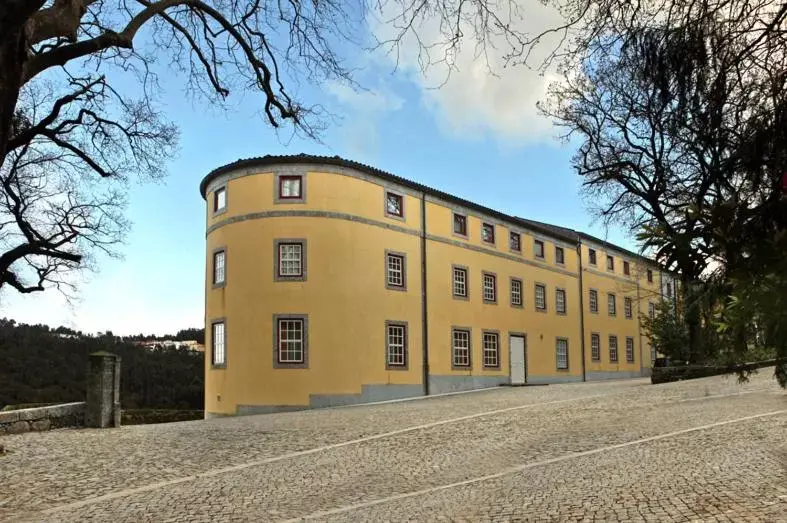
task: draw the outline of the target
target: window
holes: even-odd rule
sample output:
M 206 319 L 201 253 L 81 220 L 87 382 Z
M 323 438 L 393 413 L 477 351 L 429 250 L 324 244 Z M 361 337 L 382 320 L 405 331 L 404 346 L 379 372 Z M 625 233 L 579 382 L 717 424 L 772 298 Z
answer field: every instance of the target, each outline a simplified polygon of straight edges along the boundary
M 224 211 L 226 208 L 226 187 L 222 187 L 214 190 L 214 213 L 218 213 Z
M 405 258 L 404 254 L 386 252 L 386 285 L 389 289 L 402 290 L 406 289 L 406 273 Z
M 597 265 L 597 261 L 596 250 L 594 249 L 589 249 L 589 263 L 592 265 Z
M 667 296 L 671 298 L 672 296 L 672 287 L 671 283 L 667 283 L 666 285 L 667 291 Z
M 467 277 L 468 273 L 466 268 L 454 266 L 453 269 L 453 296 L 467 299 L 468 293 Z
M 510 249 L 513 251 L 521 252 L 521 237 L 519 233 L 511 231 L 510 234 Z
M 277 318 L 277 343 L 276 347 L 278 364 L 305 364 L 306 360 L 305 325 L 305 318 L 284 317 Z
M 555 263 L 563 265 L 565 263 L 564 256 L 564 251 L 563 247 L 556 246 L 555 249 Z
M 467 368 L 471 367 L 470 331 L 462 329 L 453 329 L 452 334 L 452 363 L 453 367 Z
M 653 272 L 651 269 L 647 269 L 647 279 L 648 283 L 653 283 Z
M 563 289 L 556 289 L 556 313 L 561 314 L 566 314 L 566 291 Z
M 610 362 L 618 362 L 618 355 L 617 336 L 611 335 L 609 337 L 609 356 Z
M 467 237 L 467 217 L 457 213 L 453 213 L 453 229 L 454 233 L 463 236 Z
M 487 368 L 497 368 L 500 366 L 499 355 L 499 335 L 495 332 L 483 332 L 483 366 Z
M 655 319 L 655 304 L 651 302 L 649 302 L 648 307 L 648 312 L 650 319 Z
M 592 360 L 596 361 L 600 361 L 600 336 L 597 334 L 591 334 L 591 356 Z
M 404 199 L 402 195 L 388 191 L 386 191 L 386 206 L 385 210 L 387 215 L 389 216 L 402 218 L 404 215 Z
M 590 312 L 594 313 L 598 313 L 598 291 L 591 289 L 589 292 L 589 302 Z
M 213 253 L 213 286 L 220 286 L 225 283 L 226 261 L 226 252 L 223 250 L 219 250 Z
M 279 176 L 278 198 L 281 200 L 294 200 L 302 198 L 302 176 Z
M 612 271 L 614 271 L 614 257 L 610 255 L 607 255 L 607 270 Z
M 221 367 L 226 366 L 226 336 L 225 323 L 222 321 L 212 323 L 212 350 L 211 354 L 212 360 L 212 365 L 215 367 Z
M 557 338 L 556 343 L 556 362 L 558 370 L 566 370 L 569 368 L 568 357 L 568 340 L 564 338 Z
M 634 338 L 630 337 L 626 337 L 626 361 L 632 364 L 635 360 L 634 347 Z
M 495 232 L 494 225 L 486 223 L 483 223 L 481 233 L 482 241 L 487 243 L 494 244 L 495 242 Z
M 623 264 L 623 271 L 624 275 L 630 275 L 630 264 L 628 261 L 624 261 Z
M 534 255 L 535 257 L 543 259 L 544 257 L 544 242 L 541 240 L 534 240 Z
M 511 305 L 515 307 L 522 307 L 522 280 L 515 278 L 511 278 L 510 297 Z
M 386 322 L 386 369 L 406 369 L 407 365 L 407 323 Z
M 633 317 L 633 310 L 632 299 L 629 297 L 625 297 L 624 300 L 624 306 L 625 318 L 628 319 L 632 319 Z
M 546 286 L 542 284 L 535 284 L 535 306 L 536 310 L 542 311 L 546 311 Z
M 277 241 L 277 278 L 282 279 L 301 279 L 304 275 L 304 267 L 303 256 L 304 246 L 302 242 L 286 241 Z
M 616 314 L 616 298 L 615 294 L 609 293 L 608 296 L 608 312 L 609 316 L 615 316 Z
M 492 303 L 496 302 L 496 275 L 492 273 L 483 272 L 483 298 L 484 302 Z

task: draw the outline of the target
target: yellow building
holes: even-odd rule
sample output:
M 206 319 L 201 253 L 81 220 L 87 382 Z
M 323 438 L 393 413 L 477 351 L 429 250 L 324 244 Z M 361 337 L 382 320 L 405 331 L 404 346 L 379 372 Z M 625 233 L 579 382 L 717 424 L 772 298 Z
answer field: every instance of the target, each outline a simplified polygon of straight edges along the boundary
M 513 217 L 362 164 L 337 157 L 267 156 L 237 162 L 216 169 L 204 178 L 199 189 L 207 202 L 205 416 L 257 413 L 377 401 L 511 384 L 553 383 L 648 375 L 653 355 L 640 327 L 639 314 L 647 314 L 663 293 L 660 267 L 648 259 L 583 233 L 530 220 Z

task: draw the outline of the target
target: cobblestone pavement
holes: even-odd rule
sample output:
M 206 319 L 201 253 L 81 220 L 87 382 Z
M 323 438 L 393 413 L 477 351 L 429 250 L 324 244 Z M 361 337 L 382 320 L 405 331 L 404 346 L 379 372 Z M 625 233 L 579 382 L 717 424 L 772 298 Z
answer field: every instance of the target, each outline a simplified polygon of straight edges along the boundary
M 654 386 L 643 380 L 500 389 L 414 401 L 325 410 L 100 430 L 63 430 L 1 438 L 10 453 L 0 457 L 0 521 L 272 521 L 309 519 L 333 521 L 787 521 L 787 395 L 777 387 L 768 368 L 744 384 L 721 377 Z

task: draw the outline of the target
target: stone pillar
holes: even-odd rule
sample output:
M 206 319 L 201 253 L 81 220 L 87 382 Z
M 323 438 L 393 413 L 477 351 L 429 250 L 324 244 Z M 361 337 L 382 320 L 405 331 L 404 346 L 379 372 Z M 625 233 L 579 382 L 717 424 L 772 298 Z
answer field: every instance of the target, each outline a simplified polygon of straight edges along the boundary
M 120 402 L 120 357 L 111 353 L 100 351 L 89 355 L 89 360 L 87 376 L 87 392 L 85 416 L 85 423 L 87 427 L 103 428 L 120 426 L 121 413 Z

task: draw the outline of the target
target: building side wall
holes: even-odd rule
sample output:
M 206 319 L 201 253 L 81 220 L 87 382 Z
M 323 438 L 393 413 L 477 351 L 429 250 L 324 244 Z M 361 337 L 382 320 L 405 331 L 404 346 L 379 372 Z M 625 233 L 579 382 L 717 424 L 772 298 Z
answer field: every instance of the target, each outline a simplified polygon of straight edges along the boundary
M 422 235 L 421 193 L 347 169 L 314 165 L 287 165 L 227 173 L 207 186 L 205 408 L 207 416 L 259 413 L 348 404 L 415 396 L 423 394 Z M 645 275 L 622 276 L 622 259 L 616 255 L 616 273 L 605 272 L 606 252 L 597 248 L 598 268 L 587 267 L 587 246 L 582 244 L 583 279 L 580 297 L 580 262 L 575 245 L 425 196 L 426 278 L 430 393 L 440 393 L 509 383 L 509 340 L 512 335 L 526 336 L 526 374 L 528 383 L 580 382 L 583 377 L 582 341 L 588 379 L 641 375 L 650 364 L 649 350 L 639 328 L 639 313 L 647 314 L 648 295 L 658 294 L 658 275 L 651 286 L 641 284 Z M 275 315 L 303 315 L 307 321 L 307 362 L 296 368 L 276 364 Z M 295 281 L 283 281 L 275 276 L 276 241 L 296 239 L 305 241 L 305 278 Z M 407 367 L 393 370 L 386 367 L 386 322 L 407 324 Z M 467 370 L 452 365 L 452 328 L 471 328 L 472 366 Z M 393 290 L 386 285 L 386 257 L 388 250 L 406 256 L 406 290 Z M 278 201 L 277 175 L 304 175 L 304 199 L 296 203 Z M 226 364 L 222 369 L 212 366 L 212 323 L 224 320 L 226 332 Z M 484 367 L 483 332 L 498 333 L 499 368 Z M 468 300 L 453 297 L 453 268 L 456 264 L 468 269 Z M 226 250 L 226 283 L 212 286 L 213 254 L 218 248 Z M 389 190 L 403 196 L 405 217 L 391 217 L 385 211 L 385 193 Z M 497 285 L 496 303 L 486 303 L 483 298 L 483 272 L 495 274 Z M 557 369 L 557 338 L 568 340 L 568 369 Z M 213 212 L 213 191 L 221 187 L 227 191 L 227 208 L 218 214 Z M 522 307 L 511 306 L 511 278 L 522 280 Z M 590 332 L 601 334 L 601 362 L 591 361 Z M 467 237 L 453 233 L 453 212 L 467 216 Z M 618 335 L 618 364 L 608 362 L 608 334 Z M 546 286 L 546 311 L 535 310 L 535 284 Z M 607 317 L 607 291 L 618 294 L 617 317 Z M 495 244 L 481 241 L 482 223 L 495 225 Z M 599 291 L 599 314 L 589 313 L 588 289 Z M 625 337 L 635 338 L 635 362 L 626 362 Z M 556 312 L 556 289 L 566 291 L 566 314 Z M 624 318 L 624 295 L 634 299 L 634 318 Z M 521 251 L 510 249 L 510 231 L 520 233 Z M 535 241 L 544 243 L 544 258 L 535 257 Z M 581 296 L 585 311 L 585 333 L 581 329 Z M 556 247 L 563 249 L 564 262 L 556 263 Z

